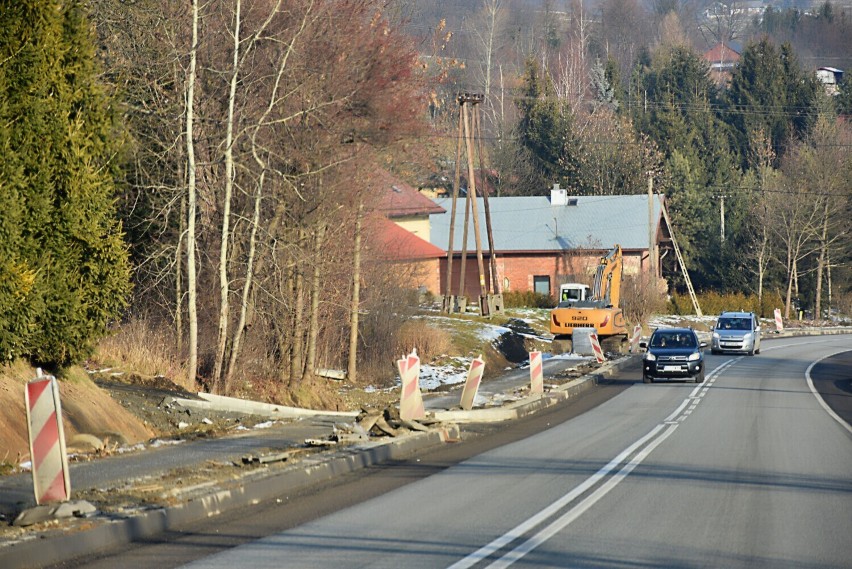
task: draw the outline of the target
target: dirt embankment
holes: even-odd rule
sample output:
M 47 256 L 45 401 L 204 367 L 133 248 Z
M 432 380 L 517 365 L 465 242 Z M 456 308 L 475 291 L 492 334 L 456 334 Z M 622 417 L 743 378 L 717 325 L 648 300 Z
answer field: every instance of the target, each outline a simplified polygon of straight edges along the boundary
M 92 450 L 92 444 L 83 442 L 81 435 L 91 435 L 106 445 L 118 443 L 134 443 L 147 440 L 159 434 L 153 427 L 148 425 L 126 409 L 107 392 L 88 380 L 61 381 L 59 385 L 64 430 L 69 449 Z M 28 431 L 24 389 L 27 382 L 35 376 L 34 372 L 31 377 L 19 378 L 5 374 L 0 375 L 0 407 L 4 410 L 0 414 L 0 464 L 8 468 L 29 459 Z

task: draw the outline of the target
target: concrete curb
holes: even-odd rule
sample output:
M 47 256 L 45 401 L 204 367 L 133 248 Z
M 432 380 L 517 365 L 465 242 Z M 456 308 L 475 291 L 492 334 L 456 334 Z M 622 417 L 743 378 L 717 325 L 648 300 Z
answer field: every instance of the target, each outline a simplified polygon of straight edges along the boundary
M 561 385 L 541 395 L 530 396 L 508 404 L 502 407 L 466 410 L 429 411 L 428 415 L 434 416 L 435 420 L 457 423 L 480 423 L 499 422 L 514 419 L 528 415 L 576 396 L 593 387 L 601 380 L 615 372 L 620 371 L 637 363 L 641 355 L 631 355 L 605 363 L 594 372 Z
M 509 420 L 528 415 L 576 396 L 593 387 L 603 378 L 632 364 L 637 359 L 635 355 L 606 363 L 592 373 L 559 386 L 540 396 L 528 397 L 499 408 L 439 411 L 433 413 L 444 425 L 426 432 L 418 432 L 394 439 L 371 442 L 320 455 L 283 467 L 280 471 L 254 470 L 228 481 L 188 489 L 174 497 L 183 502 L 174 506 L 134 512 L 123 516 L 97 516 L 88 519 L 89 529 L 71 530 L 68 534 L 47 537 L 35 535 L 30 539 L 4 546 L 0 553 L 0 564 L 6 569 L 15 569 L 50 565 L 97 551 L 152 537 L 182 525 L 217 515 L 232 509 L 262 502 L 360 469 L 392 460 L 402 459 L 424 449 L 461 438 L 459 423 L 481 423 Z M 214 396 L 207 401 L 175 400 L 181 404 L 195 405 L 199 409 L 222 408 L 229 410 L 236 408 L 262 415 L 268 413 L 281 418 L 290 408 Z M 334 416 L 354 416 L 350 412 Z
M 205 393 L 197 393 L 201 400 L 178 398 L 172 398 L 172 400 L 184 407 L 202 410 L 210 410 L 230 412 L 237 412 L 282 419 L 319 416 L 340 417 L 352 419 L 358 416 L 359 412 L 347 412 L 321 411 L 270 404 Z
M 31 539 L 6 546 L 0 553 L 0 564 L 5 569 L 22 569 L 56 564 L 69 559 L 157 535 L 182 525 L 217 515 L 231 509 L 259 503 L 363 468 L 393 460 L 403 459 L 417 451 L 458 439 L 461 433 L 458 425 L 447 425 L 425 432 L 417 432 L 395 439 L 368 443 L 340 450 L 332 454 L 303 460 L 275 473 L 252 471 L 241 477 L 220 483 L 215 491 L 185 497 L 187 501 L 178 505 L 137 512 L 124 517 L 110 516 L 89 518 L 90 529 L 72 531 L 65 535 L 51 536 L 45 540 L 35 534 Z
M 762 335 L 762 339 L 784 338 L 810 336 L 831 335 L 848 334 L 852 334 L 852 328 L 846 327 L 836 327 L 834 328 L 788 328 L 781 332 L 767 332 Z

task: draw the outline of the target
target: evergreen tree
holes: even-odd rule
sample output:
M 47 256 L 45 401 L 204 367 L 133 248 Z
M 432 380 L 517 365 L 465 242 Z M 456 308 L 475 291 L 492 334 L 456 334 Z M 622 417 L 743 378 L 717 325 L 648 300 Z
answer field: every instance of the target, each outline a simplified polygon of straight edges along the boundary
M 607 76 L 607 70 L 598 59 L 591 69 L 591 78 L 592 86 L 596 101 L 613 111 L 618 111 L 619 103 L 615 90 L 611 85 Z
M 6 315 L 0 343 L 3 358 L 25 356 L 44 364 L 67 364 L 87 355 L 94 341 L 106 333 L 108 325 L 122 314 L 129 288 L 129 266 L 120 226 L 114 214 L 114 181 L 118 148 L 111 101 L 98 81 L 91 36 L 82 1 L 25 0 L 5 3 L 0 19 L 4 33 L 0 42 L 0 64 L 4 87 L 0 124 L 10 125 L 0 133 L 7 163 L 1 173 L 4 190 L 4 222 L 0 230 L 1 250 L 18 249 L 18 256 L 6 257 L 0 303 L 7 289 L 26 302 Z
M 721 244 L 718 205 L 719 197 L 727 187 L 738 184 L 739 172 L 728 143 L 727 126 L 715 115 L 718 102 L 716 87 L 710 79 L 706 62 L 696 52 L 681 46 L 661 48 L 654 56 L 651 63 L 640 76 L 643 93 L 647 93 L 648 104 L 633 107 L 636 127 L 657 144 L 666 157 L 666 170 L 672 179 L 668 196 L 673 222 L 695 285 L 700 288 L 707 288 L 723 282 L 719 275 L 730 271 L 720 261 Z
M 534 60 L 528 60 L 525 68 L 523 95 L 517 103 L 521 115 L 518 126 L 518 136 L 522 147 L 528 151 L 537 179 L 535 183 L 543 191 L 555 182 L 562 182 L 570 184 L 571 172 L 576 171 L 572 166 L 571 140 L 572 118 L 568 105 L 557 98 L 551 79 L 538 65 Z
M 802 70 L 790 46 L 785 44 L 780 50 L 766 37 L 747 46 L 733 75 L 728 93 L 728 111 L 729 121 L 734 130 L 735 142 L 743 160 L 753 153 L 750 140 L 754 132 L 762 131 L 768 133 L 776 156 L 780 159 L 788 142 L 792 139 L 801 140 L 808 132 L 814 120 L 814 104 L 818 88 L 816 79 Z
M 834 99 L 836 112 L 840 115 L 852 115 L 852 73 L 844 75 L 838 86 L 838 94 Z

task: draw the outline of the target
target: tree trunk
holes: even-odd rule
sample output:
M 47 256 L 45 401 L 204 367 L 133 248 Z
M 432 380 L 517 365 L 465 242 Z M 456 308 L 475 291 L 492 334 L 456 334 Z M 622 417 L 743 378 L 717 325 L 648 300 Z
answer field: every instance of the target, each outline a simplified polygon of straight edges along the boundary
M 302 378 L 302 384 L 311 383 L 313 378 L 316 363 L 317 345 L 319 330 L 319 308 L 321 292 L 321 266 L 320 257 L 322 250 L 326 226 L 321 222 L 315 231 L 314 250 L 314 266 L 310 294 L 310 312 L 304 372 Z
M 818 320 L 822 316 L 821 308 L 823 273 L 826 267 L 827 252 L 828 246 L 829 207 L 829 200 L 826 199 L 823 215 L 823 221 L 820 239 L 820 247 L 817 267 L 814 318 Z
M 349 381 L 353 384 L 357 382 L 357 354 L 360 299 L 361 230 L 363 211 L 363 202 L 359 201 L 355 226 L 355 230 L 353 262 L 353 284 L 350 314 L 350 326 L 349 349 L 347 373 Z
M 235 330 L 227 368 L 223 380 L 223 387 L 225 394 L 229 392 L 232 377 L 240 351 L 243 334 L 246 328 L 248 309 L 254 274 L 254 264 L 257 247 L 257 236 L 260 220 L 265 172 L 263 172 L 259 179 L 254 202 L 254 212 L 251 224 L 251 231 L 245 279 L 240 302 L 240 316 Z
M 186 135 L 188 180 L 187 245 L 187 278 L 188 300 L 189 348 L 187 370 L 189 384 L 195 384 L 198 369 L 198 324 L 197 301 L 196 249 L 196 234 L 195 221 L 197 210 L 196 167 L 193 134 L 194 110 L 194 97 L 197 59 L 199 14 L 198 0 L 191 0 L 192 12 L 192 45 L 190 53 L 190 65 L 186 98 Z
M 290 371 L 290 385 L 291 389 L 298 387 L 304 372 L 303 365 L 305 335 L 304 332 L 304 279 L 301 265 L 297 264 L 294 269 L 293 289 L 294 307 L 292 331 L 292 335 L 290 343 L 292 347 L 292 353 Z M 302 243 L 305 239 L 305 231 L 303 229 L 299 231 L 299 239 L 297 243 Z
M 223 375 L 223 367 L 227 342 L 228 326 L 230 316 L 229 295 L 228 258 L 228 245 L 230 238 L 230 230 L 229 226 L 231 211 L 234 175 L 233 140 L 236 90 L 239 72 L 239 58 L 241 14 L 241 0 L 235 0 L 235 15 L 233 39 L 233 58 L 228 103 L 228 114 L 226 122 L 225 161 L 225 187 L 223 199 L 223 214 L 220 247 L 219 264 L 220 306 L 218 322 L 217 344 L 212 381 L 216 387 L 215 392 L 225 395 L 227 388 L 227 380 Z
M 176 348 L 178 354 L 182 354 L 183 350 L 183 285 L 182 277 L 183 265 L 183 242 L 187 212 L 187 196 L 183 195 L 181 198 L 179 221 L 179 233 L 178 242 L 175 253 L 175 318 Z

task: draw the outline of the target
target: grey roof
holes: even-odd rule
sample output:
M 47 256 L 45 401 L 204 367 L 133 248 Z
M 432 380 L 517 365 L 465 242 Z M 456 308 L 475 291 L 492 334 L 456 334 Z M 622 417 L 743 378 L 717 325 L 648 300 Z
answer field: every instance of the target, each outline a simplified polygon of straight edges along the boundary
M 495 252 L 548 252 L 578 249 L 608 249 L 619 243 L 623 249 L 648 249 L 648 195 L 618 195 L 614 196 L 590 196 L 570 197 L 569 201 L 576 200 L 576 205 L 552 205 L 549 197 L 541 196 L 519 197 L 489 197 Z M 431 215 L 431 243 L 446 251 L 448 247 L 452 202 L 451 198 L 438 198 L 433 200 L 448 213 Z M 461 251 L 462 245 L 465 199 L 458 198 L 454 238 L 454 252 Z M 477 205 L 480 221 L 480 233 L 483 251 L 487 252 L 488 248 L 483 199 L 477 197 Z M 471 217 L 468 235 L 468 251 L 475 251 L 474 225 Z M 661 202 L 660 195 L 654 195 L 654 221 L 659 224 Z

